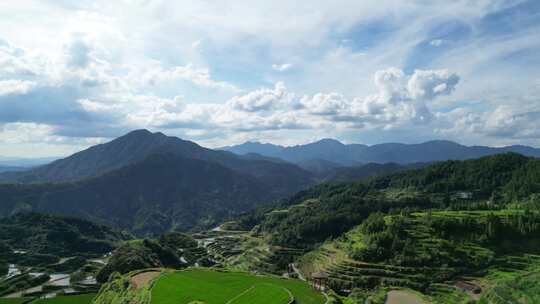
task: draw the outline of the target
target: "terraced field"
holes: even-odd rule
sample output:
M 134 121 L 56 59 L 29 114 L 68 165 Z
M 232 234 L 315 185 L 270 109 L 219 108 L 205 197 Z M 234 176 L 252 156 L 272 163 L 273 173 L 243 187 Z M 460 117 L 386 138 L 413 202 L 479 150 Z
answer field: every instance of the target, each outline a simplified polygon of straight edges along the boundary
M 94 298 L 96 294 L 83 294 L 85 295 L 62 296 L 58 296 L 53 298 L 47 299 L 40 299 L 32 300 L 32 298 L 0 298 L 0 304 L 90 304 Z
M 441 252 L 447 261 L 461 257 L 476 261 L 477 268 L 471 269 L 461 267 L 459 263 L 455 263 L 451 266 L 413 267 L 406 267 L 383 263 L 371 263 L 353 259 L 348 255 L 355 250 L 365 248 L 364 237 L 357 227 L 338 239 L 326 243 L 316 250 L 308 253 L 299 259 L 298 266 L 307 277 L 312 273 L 322 271 L 329 275 L 328 285 L 335 290 L 350 290 L 357 288 L 372 290 L 379 286 L 403 287 L 420 291 L 429 296 L 434 303 L 467 303 L 472 300 L 478 300 L 486 290 L 491 290 L 490 301 L 500 296 L 504 298 L 515 299 L 517 293 L 525 298 L 535 299 L 529 288 L 520 293 L 518 288 L 511 289 L 513 285 L 503 282 L 512 282 L 518 275 L 531 273 L 531 266 L 540 265 L 540 255 L 530 254 L 539 248 L 534 239 L 527 240 L 527 247 L 523 248 L 510 241 L 500 248 L 506 248 L 502 252 L 478 242 L 473 242 L 466 239 L 450 243 L 456 251 L 448 250 L 448 241 L 433 231 L 431 227 L 424 224 L 423 220 L 427 213 L 416 213 L 405 221 L 405 229 L 409 238 L 414 244 L 414 256 L 420 258 Z M 445 211 L 429 213 L 433 217 L 444 217 L 459 220 L 468 220 L 485 221 L 487 216 L 496 216 L 504 222 L 511 215 L 521 212 L 512 210 L 500 210 L 495 212 L 477 211 Z M 470 283 L 474 287 L 468 291 L 457 287 L 460 282 Z M 391 216 L 386 216 L 385 221 L 392 221 Z M 528 280 L 522 285 L 533 285 Z M 495 285 L 499 288 L 489 289 Z M 513 295 L 509 290 L 515 290 Z M 477 292 L 472 291 L 477 288 Z
M 304 250 L 293 248 L 288 248 L 268 245 L 262 238 L 251 235 L 246 231 L 233 231 L 219 230 L 199 236 L 199 240 L 205 247 L 199 247 L 205 248 L 215 261 L 228 267 L 244 271 L 253 271 L 277 274 L 281 274 L 285 272 L 289 263 L 295 258 L 305 254 Z
M 95 296 L 95 294 L 85 294 L 85 295 L 63 296 L 59 296 L 49 299 L 41 299 L 30 303 L 34 304 L 90 304 Z
M 314 272 L 323 271 L 329 274 L 329 286 L 338 289 L 352 289 L 357 287 L 366 288 L 373 288 L 379 285 L 414 288 L 421 289 L 426 279 L 426 270 L 410 267 L 404 267 L 381 264 L 359 262 L 346 257 L 342 251 L 330 245 L 326 245 L 316 251 L 312 252 L 301 260 L 300 265 L 302 271 L 308 275 Z
M 229 272 L 221 272 L 202 269 L 192 269 L 184 271 L 179 271 L 163 275 L 155 284 L 152 290 L 152 304 L 186 304 L 195 301 L 201 301 L 207 304 L 221 304 L 226 303 L 233 304 L 285 304 L 294 299 L 296 304 L 321 304 L 325 302 L 324 296 L 314 290 L 306 283 L 302 281 L 268 276 L 257 276 L 249 273 Z

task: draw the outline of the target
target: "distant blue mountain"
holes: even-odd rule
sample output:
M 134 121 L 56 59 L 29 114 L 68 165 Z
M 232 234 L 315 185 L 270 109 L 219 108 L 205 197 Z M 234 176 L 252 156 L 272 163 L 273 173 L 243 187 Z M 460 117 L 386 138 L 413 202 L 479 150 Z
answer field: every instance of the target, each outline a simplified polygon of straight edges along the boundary
M 61 157 L 56 157 L 34 158 L 26 158 L 8 157 L 4 157 L 0 156 L 0 166 L 3 167 L 26 167 L 26 168 L 38 166 L 47 164 L 52 162 L 55 160 L 60 158 Z
M 309 163 L 311 167 L 315 167 L 314 160 L 330 162 L 345 166 L 373 163 L 394 163 L 401 164 L 426 163 L 449 160 L 460 160 L 469 159 L 507 152 L 514 152 L 533 157 L 540 157 L 540 149 L 518 145 L 502 147 L 472 146 L 466 146 L 451 141 L 441 140 L 430 141 L 418 144 L 386 143 L 369 146 L 360 144 L 345 144 L 333 139 L 324 139 L 313 143 L 288 147 L 270 144 L 263 144 L 255 142 L 248 142 L 240 145 L 225 147 L 221 149 L 238 154 L 256 153 L 266 156 L 279 158 L 299 165 Z

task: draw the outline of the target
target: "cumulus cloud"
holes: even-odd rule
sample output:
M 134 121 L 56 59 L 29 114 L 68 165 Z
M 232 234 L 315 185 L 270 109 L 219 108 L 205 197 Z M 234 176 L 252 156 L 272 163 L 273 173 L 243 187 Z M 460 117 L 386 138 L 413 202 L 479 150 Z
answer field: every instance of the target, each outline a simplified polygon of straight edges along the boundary
M 493 142 L 504 144 L 510 144 L 534 141 L 540 136 L 540 109 L 526 106 L 521 108 L 507 105 L 496 106 L 492 111 L 479 112 L 473 111 L 467 108 L 461 107 L 445 113 L 437 113 L 440 125 L 436 130 L 437 133 L 450 138 L 473 138 L 489 142 L 489 138 Z
M 338 92 L 321 92 L 300 97 L 288 90 L 283 82 L 277 81 L 273 88 L 261 88 L 240 95 L 240 89 L 230 83 L 214 80 L 207 68 L 198 68 L 191 64 L 165 67 L 160 61 L 152 61 L 130 66 L 120 66 L 124 73 L 118 73 L 104 55 L 96 51 L 97 47 L 83 36 L 73 36 L 65 48 L 64 65 L 45 66 L 35 77 L 42 84 L 38 87 L 35 81 L 19 79 L 0 80 L 0 122 L 16 123 L 22 120 L 39 125 L 53 135 L 63 137 L 99 138 L 118 135 L 133 128 L 181 129 L 199 136 L 221 136 L 234 133 L 267 132 L 282 130 L 392 128 L 402 125 L 428 122 L 432 116 L 427 103 L 441 95 L 451 94 L 459 80 L 458 76 L 443 70 L 416 71 L 409 76 L 397 67 L 375 72 L 373 80 L 378 93 L 363 97 L 348 97 Z M 149 88 L 166 84 L 173 85 L 180 81 L 187 81 L 201 87 L 236 92 L 237 95 L 223 102 L 194 103 L 178 95 L 171 97 L 143 93 Z M 16 52 L 11 46 L 8 53 L 12 58 Z M 19 52 L 18 56 L 24 59 L 26 55 Z M 280 64 L 279 69 L 289 68 Z
M 286 91 L 286 88 L 283 82 L 278 82 L 273 89 L 259 89 L 240 96 L 236 96 L 231 99 L 228 102 L 233 109 L 241 111 L 250 112 L 264 111 L 269 110 L 281 103 L 288 103 L 294 96 Z
M 450 94 L 459 80 L 457 76 L 446 71 L 415 71 L 411 76 L 398 69 L 392 68 L 375 73 L 374 80 L 379 92 L 370 96 L 350 98 L 338 93 L 319 93 L 298 97 L 287 89 L 283 82 L 277 82 L 273 88 L 262 88 L 232 98 L 223 104 L 187 104 L 174 112 L 165 108 L 167 101 L 153 102 L 154 107 L 146 108 L 142 111 L 132 111 L 128 116 L 133 120 L 143 124 L 166 128 L 205 129 L 209 130 L 217 128 L 231 132 L 255 132 L 277 130 L 332 128 L 336 129 L 359 128 L 373 128 L 388 129 L 407 124 L 428 123 L 433 116 L 426 103 L 441 95 Z
M 406 75 L 402 70 L 395 68 L 390 68 L 378 71 L 374 74 L 374 83 L 378 91 L 377 94 L 349 99 L 338 93 L 324 94 L 316 94 L 311 97 L 305 97 L 300 101 L 304 108 L 311 113 L 319 115 L 330 115 L 333 121 L 339 121 L 366 124 L 376 127 L 391 128 L 403 123 L 420 122 L 424 123 L 431 120 L 432 114 L 428 107 L 427 103 L 441 95 L 448 95 L 454 90 L 459 80 L 458 76 L 445 70 L 417 70 L 411 75 Z
M 309 112 L 316 115 L 336 115 L 342 112 L 347 110 L 350 106 L 350 102 L 341 94 L 337 93 L 318 93 L 312 96 L 305 96 L 300 100 L 300 104 Z
M 412 76 L 409 79 L 407 83 L 407 90 L 410 98 L 415 99 L 431 100 L 440 95 L 449 95 L 455 88 L 460 79 L 458 75 L 451 73 L 447 70 L 436 70 L 428 71 L 416 70 Z
M 504 106 L 499 106 L 493 111 L 487 113 L 484 126 L 484 131 L 487 135 L 491 136 L 505 138 L 536 138 L 540 136 L 540 110 L 536 109 L 517 109 L 511 106 L 503 105 Z

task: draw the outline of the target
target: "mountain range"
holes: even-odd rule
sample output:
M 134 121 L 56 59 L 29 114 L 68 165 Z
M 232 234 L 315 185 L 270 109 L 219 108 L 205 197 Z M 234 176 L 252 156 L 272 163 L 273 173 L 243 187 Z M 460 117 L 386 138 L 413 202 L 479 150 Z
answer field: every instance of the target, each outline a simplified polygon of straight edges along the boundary
M 152 133 L 147 130 L 137 130 L 104 144 L 96 145 L 63 159 L 57 160 L 49 164 L 33 168 L 24 172 L 11 172 L 0 175 L 0 181 L 21 183 L 70 182 L 99 176 L 103 174 L 144 160 L 151 155 L 158 154 L 171 154 L 186 158 L 216 163 L 230 169 L 245 173 L 260 179 L 274 179 L 280 182 L 288 182 L 292 188 L 299 188 L 294 185 L 309 183 L 310 175 L 297 166 L 283 161 L 270 160 L 266 157 L 258 155 L 239 156 L 229 152 L 221 151 L 216 151 L 202 147 L 193 142 L 180 139 L 176 137 L 167 136 L 161 133 Z
M 445 141 L 434 141 L 416 145 L 396 144 L 385 144 L 372 146 L 343 144 L 335 140 L 328 139 L 302 146 L 284 147 L 268 144 L 248 143 L 223 150 L 214 150 L 202 147 L 193 142 L 144 130 L 136 130 L 109 142 L 94 146 L 63 159 L 56 160 L 48 164 L 27 169 L 0 173 L 0 216 L 6 216 L 25 211 L 32 211 L 81 217 L 130 231 L 137 235 L 153 235 L 172 230 L 184 231 L 208 227 L 261 205 L 280 199 L 321 182 L 347 182 L 424 167 L 438 160 L 475 158 L 479 156 L 509 151 L 519 152 L 531 156 L 540 156 L 539 150 L 530 147 L 516 146 L 501 148 L 479 147 L 468 147 Z
M 513 152 L 532 157 L 540 157 L 540 149 L 518 145 L 502 147 L 472 146 L 466 146 L 450 141 L 440 140 L 430 141 L 418 144 L 386 143 L 369 146 L 361 144 L 345 144 L 333 139 L 323 139 L 312 143 L 287 147 L 265 143 L 253 142 L 248 142 L 238 145 L 220 148 L 221 150 L 228 151 L 241 155 L 249 153 L 256 153 L 265 156 L 278 158 L 301 165 L 307 163 L 313 166 L 313 160 L 329 162 L 342 166 L 351 166 L 370 163 L 394 163 L 399 164 L 428 163 L 449 160 L 462 160 L 509 152 Z
M 23 211 L 33 211 L 78 216 L 132 231 L 141 235 L 158 233 L 173 229 L 182 230 L 210 226 L 225 218 L 251 209 L 259 204 L 266 203 L 303 189 L 317 182 L 312 174 L 293 164 L 257 155 L 239 156 L 229 152 L 209 150 L 191 142 L 144 130 L 136 130 L 105 144 L 95 146 L 66 158 L 22 172 L 5 172 L 0 175 L 3 185 L 0 185 L 0 217 Z

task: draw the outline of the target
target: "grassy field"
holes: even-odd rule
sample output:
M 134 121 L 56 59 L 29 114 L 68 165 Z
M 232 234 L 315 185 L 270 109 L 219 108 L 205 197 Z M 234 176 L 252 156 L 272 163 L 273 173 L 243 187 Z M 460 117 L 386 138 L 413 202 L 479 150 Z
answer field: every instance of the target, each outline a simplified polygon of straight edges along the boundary
M 243 304 L 260 303 L 277 304 L 288 303 L 292 298 L 289 294 L 288 290 L 280 286 L 269 284 L 259 284 L 253 286 L 244 292 L 240 294 L 234 299 L 229 301 L 229 303 L 234 304 Z
M 297 304 L 321 304 L 325 302 L 324 296 L 314 290 L 304 282 L 297 280 L 282 279 L 277 277 L 257 276 L 248 273 L 228 272 L 220 272 L 198 269 L 168 273 L 160 278 L 152 289 L 152 304 L 185 304 L 195 301 L 201 301 L 207 304 L 221 304 L 225 303 L 236 304 L 287 304 L 291 293 Z
M 24 303 L 30 299 L 24 298 L 0 298 L 0 304 L 20 304 Z
M 59 296 L 54 298 L 46 299 L 38 299 L 30 302 L 30 304 L 90 304 L 95 296 L 95 294 L 83 294 L 85 295 L 65 296 Z M 0 298 L 0 304 L 17 304 L 28 303 L 32 298 Z

